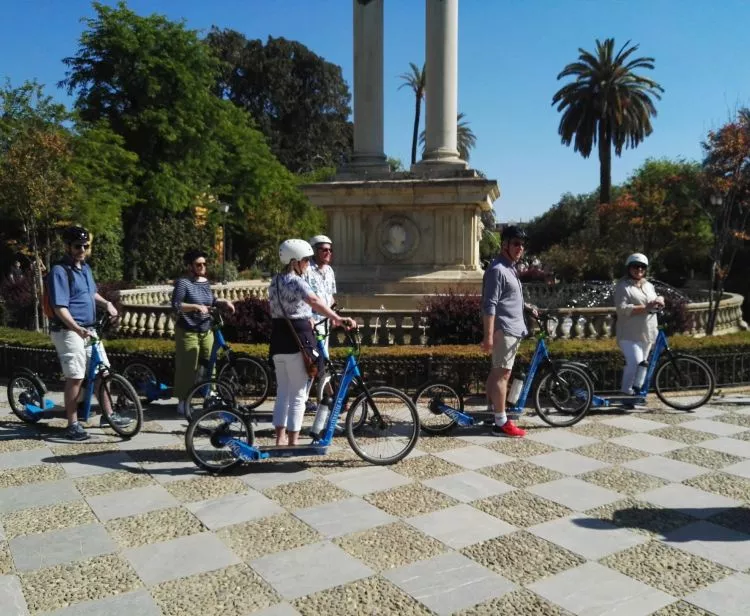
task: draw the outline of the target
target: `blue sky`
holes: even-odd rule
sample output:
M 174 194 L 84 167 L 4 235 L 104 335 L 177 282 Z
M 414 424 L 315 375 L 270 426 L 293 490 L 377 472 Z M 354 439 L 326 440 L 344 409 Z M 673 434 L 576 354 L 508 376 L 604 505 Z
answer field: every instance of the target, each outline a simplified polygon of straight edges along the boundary
M 595 39 L 614 36 L 618 45 L 630 40 L 640 45 L 640 54 L 656 58 L 656 70 L 650 75 L 666 87 L 652 135 L 640 147 L 613 161 L 613 180 L 620 183 L 647 157 L 700 159 L 700 143 L 707 131 L 722 124 L 737 107 L 750 104 L 750 38 L 746 35 L 750 17 L 749 0 L 459 0 L 459 110 L 464 112 L 479 140 L 470 163 L 498 181 L 502 195 L 494 205 L 500 219 L 527 220 L 547 210 L 565 192 L 588 192 L 598 186 L 598 160 L 585 160 L 560 144 L 557 129 L 559 115 L 549 103 L 559 85 L 555 78 L 565 64 L 576 59 L 578 47 L 593 49 Z M 129 7 L 141 14 L 156 12 L 185 21 L 190 28 L 205 30 L 212 25 L 236 29 L 252 39 L 278 35 L 301 42 L 329 61 L 341 65 L 347 83 L 352 83 L 352 0 L 130 0 Z M 32 77 L 48 86 L 48 93 L 69 104 L 69 97 L 54 85 L 64 76 L 63 57 L 74 54 L 83 27 L 79 18 L 93 14 L 90 2 L 82 0 L 17 0 L 6 3 L 0 47 L 0 77 L 9 77 L 15 86 Z M 409 162 L 414 102 L 408 89 L 399 90 L 399 75 L 407 70 L 410 60 L 421 65 L 424 58 L 424 0 L 385 0 L 385 153 Z

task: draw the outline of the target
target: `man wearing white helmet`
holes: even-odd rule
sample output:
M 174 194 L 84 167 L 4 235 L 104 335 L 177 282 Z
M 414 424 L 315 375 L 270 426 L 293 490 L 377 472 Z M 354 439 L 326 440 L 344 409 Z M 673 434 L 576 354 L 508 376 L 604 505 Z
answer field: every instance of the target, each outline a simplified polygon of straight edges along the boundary
M 307 392 L 308 375 L 302 355 L 302 350 L 314 358 L 317 354 L 311 319 L 313 311 L 330 319 L 334 326 L 353 326 L 351 319 L 340 317 L 314 292 L 304 278 L 314 252 L 309 243 L 301 239 L 288 239 L 279 246 L 279 255 L 283 270 L 273 278 L 269 286 L 269 304 L 273 323 L 270 344 L 270 355 L 273 360 L 277 383 L 277 395 L 273 412 L 273 423 L 275 428 L 277 445 L 296 445 L 302 423 Z
M 329 307 L 333 306 L 335 302 L 336 284 L 334 271 L 330 264 L 332 257 L 332 240 L 326 235 L 316 235 L 309 240 L 309 244 L 313 247 L 314 254 L 305 275 L 305 279 L 318 297 Z M 315 322 L 320 321 L 323 317 L 316 312 L 314 316 Z M 328 352 L 328 338 L 323 343 Z
M 647 257 L 641 253 L 633 253 L 626 260 L 626 275 L 618 281 L 615 290 L 615 305 L 617 314 L 616 335 L 618 344 L 624 355 L 626 363 L 623 374 L 621 386 L 622 393 L 629 395 L 634 394 L 633 387 L 638 365 L 646 360 L 650 349 L 656 338 L 658 330 L 656 313 L 664 307 L 664 298 L 657 295 L 654 286 L 645 278 L 649 263 Z M 625 403 L 626 407 L 633 408 L 633 403 Z

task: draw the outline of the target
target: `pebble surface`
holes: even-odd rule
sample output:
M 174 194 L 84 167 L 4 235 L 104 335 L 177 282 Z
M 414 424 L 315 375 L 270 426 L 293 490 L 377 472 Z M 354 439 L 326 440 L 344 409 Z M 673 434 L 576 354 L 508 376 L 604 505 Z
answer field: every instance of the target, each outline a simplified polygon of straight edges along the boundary
M 501 481 L 518 488 L 523 488 L 564 478 L 563 474 L 529 462 L 525 460 L 515 460 L 510 462 L 493 466 L 483 468 L 477 471 L 496 480 Z
M 670 532 L 695 520 L 691 517 L 674 510 L 662 509 L 651 504 L 633 499 L 625 499 L 585 512 L 588 516 L 606 521 L 620 527 L 625 528 L 644 534 L 661 538 Z
M 324 538 L 317 531 L 292 515 L 286 513 L 226 527 L 216 531 L 217 536 L 241 558 L 247 561 L 266 555 L 289 550 L 314 543 Z
M 351 497 L 349 493 L 341 489 L 322 478 L 314 478 L 294 483 L 267 489 L 263 491 L 264 495 L 274 500 L 287 509 L 292 510 L 309 507 L 345 499 Z
M 613 467 L 593 471 L 579 476 L 580 479 L 599 486 L 608 489 L 627 495 L 634 495 L 664 486 L 667 482 L 662 479 L 631 470 L 619 467 Z
M 75 480 L 76 485 L 80 492 L 86 497 L 90 497 L 102 495 L 118 491 L 153 485 L 157 484 L 150 476 L 145 473 L 122 471 L 114 472 L 80 478 Z
M 437 457 L 430 455 L 408 458 L 392 466 L 391 470 L 395 471 L 412 479 L 425 480 L 447 475 L 463 472 L 464 468 Z
M 731 575 L 733 571 L 702 558 L 674 548 L 658 541 L 651 541 L 603 558 L 601 563 L 631 577 L 670 594 L 683 596 L 691 593 Z
M 402 522 L 397 522 L 349 535 L 334 540 L 337 545 L 375 570 L 379 571 L 397 567 L 421 560 L 429 559 L 444 552 L 446 547 L 439 541 Z
M 552 604 L 535 594 L 525 589 L 521 589 L 483 603 L 457 613 L 456 616 L 573 616 L 570 612 Z
M 583 564 L 585 559 L 569 551 L 525 531 L 519 531 L 462 549 L 463 554 L 504 577 L 520 584 L 528 584 Z
M 280 601 L 280 597 L 261 577 L 244 564 L 240 564 L 220 570 L 204 573 L 159 584 L 150 591 L 165 616 L 241 616 L 268 607 Z
M 746 478 L 719 472 L 714 472 L 689 479 L 684 482 L 687 485 L 706 491 L 715 493 L 730 498 L 742 501 L 750 501 L 750 480 Z
M 230 476 L 202 476 L 196 478 L 174 481 L 165 485 L 166 490 L 179 501 L 183 503 L 196 502 L 234 494 L 242 494 L 247 492 L 247 486 L 239 478 Z
M 555 448 L 539 442 L 530 440 L 513 438 L 498 438 L 496 442 L 492 443 L 489 447 L 497 452 L 518 458 L 522 458 L 554 452 Z
M 743 458 L 722 452 L 712 450 L 696 446 L 692 446 L 665 453 L 664 456 L 676 460 L 717 470 L 736 463 L 743 461 Z
M 572 514 L 572 510 L 564 506 L 522 490 L 516 490 L 511 492 L 472 502 L 474 507 L 518 527 L 528 527 Z
M 426 486 L 414 483 L 383 491 L 375 492 L 365 496 L 365 500 L 393 516 L 406 518 L 428 513 L 452 506 L 458 503 L 455 499 Z
M 42 464 L 33 466 L 9 469 L 0 471 L 0 489 L 19 486 L 28 484 L 59 480 L 66 477 L 64 470 L 59 465 L 53 464 Z
M 4 541 L 0 541 L 0 575 L 11 573 L 13 571 L 14 567 L 8 543 Z
M 185 508 L 169 508 L 112 520 L 107 523 L 107 530 L 122 548 L 135 547 L 199 533 L 206 530 L 202 523 Z
M 430 616 L 432 612 L 414 600 L 390 582 L 382 578 L 371 577 L 314 594 L 294 602 L 295 608 L 304 616 L 349 616 L 353 614 L 385 616 Z
M 612 464 L 618 464 L 646 457 L 648 454 L 642 451 L 613 443 L 603 442 L 583 446 L 573 449 L 573 452 L 604 462 Z
M 143 585 L 127 561 L 117 555 L 107 555 L 64 565 L 59 565 L 20 574 L 21 582 L 29 609 L 32 613 L 40 611 L 50 611 L 62 608 L 74 603 L 95 600 L 135 590 Z
M 6 535 L 9 539 L 19 536 L 47 532 L 97 522 L 96 518 L 88 505 L 82 501 L 74 501 L 54 505 L 24 509 L 7 514 L 3 519 L 3 523 Z
M 693 430 L 676 425 L 651 431 L 648 433 L 651 435 L 692 445 L 716 438 L 716 436 L 710 433 Z

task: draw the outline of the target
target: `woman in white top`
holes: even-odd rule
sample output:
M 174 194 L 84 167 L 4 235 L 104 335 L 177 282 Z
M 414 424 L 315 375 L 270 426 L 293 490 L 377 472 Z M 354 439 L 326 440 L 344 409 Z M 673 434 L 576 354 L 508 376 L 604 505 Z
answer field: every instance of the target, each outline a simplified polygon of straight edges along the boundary
M 625 357 L 626 363 L 622 378 L 621 391 L 632 396 L 635 377 L 638 365 L 647 359 L 649 351 L 656 338 L 658 329 L 656 312 L 664 308 L 664 298 L 657 295 L 654 286 L 645 279 L 648 263 L 647 256 L 636 252 L 626 259 L 627 274 L 618 281 L 615 290 L 615 304 L 617 316 L 616 332 L 617 342 Z

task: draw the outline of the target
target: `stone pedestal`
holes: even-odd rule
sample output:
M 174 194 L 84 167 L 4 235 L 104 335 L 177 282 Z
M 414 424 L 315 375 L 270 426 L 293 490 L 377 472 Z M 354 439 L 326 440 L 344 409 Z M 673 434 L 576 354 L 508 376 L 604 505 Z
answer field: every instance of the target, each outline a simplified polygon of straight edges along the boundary
M 340 296 L 348 308 L 380 308 L 403 309 L 415 307 L 423 295 L 451 289 L 479 291 L 483 272 L 480 265 L 479 246 L 482 231 L 481 212 L 490 209 L 500 193 L 496 181 L 476 177 L 439 179 L 397 179 L 374 181 L 339 181 L 306 185 L 301 188 L 311 201 L 325 212 L 327 219 L 326 231 L 334 243 L 334 267 Z

